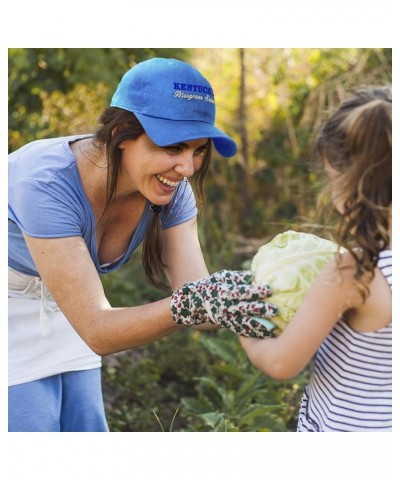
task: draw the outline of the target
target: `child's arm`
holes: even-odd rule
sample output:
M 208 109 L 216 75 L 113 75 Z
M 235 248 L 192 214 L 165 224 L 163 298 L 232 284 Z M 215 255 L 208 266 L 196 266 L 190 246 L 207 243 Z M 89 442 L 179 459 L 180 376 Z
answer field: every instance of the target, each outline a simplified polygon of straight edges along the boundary
M 313 283 L 299 310 L 278 338 L 258 339 L 240 337 L 241 345 L 247 353 L 250 361 L 258 368 L 270 376 L 277 379 L 287 379 L 295 376 L 305 368 L 342 314 L 350 308 L 356 308 L 361 305 L 361 298 L 357 290 L 354 279 L 353 258 L 347 253 L 342 256 L 342 263 L 350 268 L 342 269 L 339 275 L 335 259 L 328 263 Z

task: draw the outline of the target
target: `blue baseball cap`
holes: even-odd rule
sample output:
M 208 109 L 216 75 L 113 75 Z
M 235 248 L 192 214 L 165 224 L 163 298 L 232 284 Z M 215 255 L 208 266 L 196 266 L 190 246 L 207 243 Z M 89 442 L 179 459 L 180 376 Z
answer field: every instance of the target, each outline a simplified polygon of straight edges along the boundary
M 217 151 L 224 157 L 231 157 L 237 152 L 236 142 L 215 126 L 215 102 L 212 87 L 205 77 L 191 65 L 175 59 L 157 58 L 152 58 L 136 65 L 124 74 L 111 100 L 111 106 L 133 112 L 142 125 L 146 133 L 156 145 L 165 146 L 201 138 L 211 138 Z

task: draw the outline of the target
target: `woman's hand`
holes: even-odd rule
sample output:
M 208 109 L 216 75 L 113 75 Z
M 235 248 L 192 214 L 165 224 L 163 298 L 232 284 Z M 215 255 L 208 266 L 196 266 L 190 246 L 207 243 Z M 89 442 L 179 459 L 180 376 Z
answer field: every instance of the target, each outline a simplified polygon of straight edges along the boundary
M 174 321 L 181 326 L 191 326 L 200 324 L 209 323 L 229 329 L 243 336 L 256 337 L 263 337 L 270 336 L 274 325 L 266 319 L 273 317 L 277 311 L 277 306 L 261 300 L 270 296 L 272 292 L 271 287 L 251 284 L 252 276 L 250 271 L 234 271 L 222 270 L 208 277 L 184 285 L 173 292 L 171 303 L 171 310 Z

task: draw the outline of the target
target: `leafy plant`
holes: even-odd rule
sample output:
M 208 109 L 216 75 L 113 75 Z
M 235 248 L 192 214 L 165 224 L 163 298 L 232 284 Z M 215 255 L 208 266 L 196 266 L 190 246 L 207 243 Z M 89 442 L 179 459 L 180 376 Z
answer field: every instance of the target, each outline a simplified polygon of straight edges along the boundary
M 196 377 L 197 384 L 195 397 L 185 397 L 181 399 L 183 407 L 182 414 L 190 419 L 189 430 L 204 431 L 244 432 L 249 431 L 289 431 L 294 429 L 296 415 L 300 392 L 299 385 L 305 383 L 304 377 L 300 377 L 292 381 L 283 383 L 268 378 L 249 363 L 236 338 L 231 332 L 222 329 L 211 336 L 201 336 L 201 343 L 211 356 L 218 360 L 211 365 L 207 376 Z
M 296 424 L 296 417 L 301 394 L 306 380 L 306 374 L 287 382 L 278 382 L 267 377 L 252 366 L 234 334 L 226 330 L 201 333 L 197 331 L 183 330 L 150 345 L 104 358 L 103 370 L 103 387 L 108 423 L 111 431 L 179 431 L 183 432 L 230 431 L 294 431 Z
M 207 372 L 210 356 L 200 343 L 201 333 L 188 330 L 181 330 L 152 344 L 126 352 L 107 356 L 103 361 L 103 390 L 107 416 L 111 431 L 158 431 L 170 428 L 177 430 L 185 431 L 187 427 L 187 419 L 182 416 L 182 409 L 181 398 L 185 396 L 192 396 L 196 394 L 194 376 Z M 179 414 L 174 415 L 178 408 Z

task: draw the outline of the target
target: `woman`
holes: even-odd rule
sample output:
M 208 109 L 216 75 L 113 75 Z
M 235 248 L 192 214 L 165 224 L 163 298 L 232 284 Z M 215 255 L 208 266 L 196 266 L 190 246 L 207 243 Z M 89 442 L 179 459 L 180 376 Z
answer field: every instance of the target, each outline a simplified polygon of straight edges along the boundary
M 212 142 L 220 154 L 227 157 L 235 154 L 236 146 L 232 139 L 214 126 L 215 110 L 213 91 L 208 81 L 193 67 L 177 60 L 156 58 L 138 64 L 124 75 L 112 99 L 111 106 L 101 116 L 101 127 L 95 135 L 84 135 L 36 141 L 24 146 L 9 156 L 9 431 L 108 431 L 102 399 L 100 372 L 101 356 L 125 350 L 154 341 L 176 331 L 182 326 L 202 324 L 222 326 L 247 335 L 262 336 L 268 333 L 252 316 L 274 314 L 274 307 L 259 300 L 271 294 L 269 288 L 252 286 L 247 272 L 220 272 L 209 277 L 198 240 L 196 220 L 197 211 L 193 193 L 187 179 L 191 176 L 197 193 L 201 196 L 201 187 L 210 159 Z M 165 277 L 174 292 L 172 296 L 151 304 L 127 308 L 112 308 L 105 296 L 99 276 L 115 270 L 127 261 L 143 240 L 143 268 L 150 282 L 157 287 L 165 285 Z

